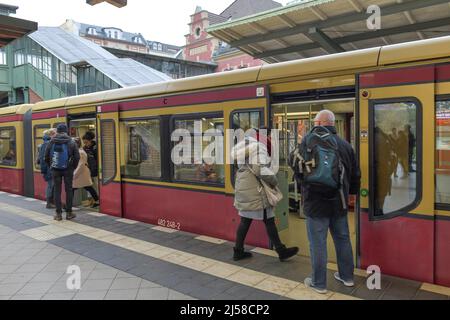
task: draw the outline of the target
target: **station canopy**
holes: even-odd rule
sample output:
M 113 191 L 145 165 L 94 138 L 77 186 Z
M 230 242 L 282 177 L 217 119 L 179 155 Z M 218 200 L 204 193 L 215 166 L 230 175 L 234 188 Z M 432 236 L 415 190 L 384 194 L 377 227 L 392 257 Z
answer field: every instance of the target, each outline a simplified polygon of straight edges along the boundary
M 37 30 L 38 26 L 36 22 L 11 17 L 7 15 L 0 15 L 0 47 L 5 46 L 16 39 L 20 38 L 36 30 Z
M 304 0 L 295 2 L 282 7 L 238 19 L 210 26 L 207 30 L 211 35 L 252 56 L 270 63 L 292 60 L 322 55 L 412 41 L 448 35 L 450 34 L 450 0 L 381 0 L 377 1 L 369 0 Z M 368 19 L 373 13 L 367 13 L 367 7 L 377 4 L 381 10 L 381 28 L 377 30 L 369 29 L 367 23 Z
M 133 86 L 143 84 L 167 81 L 173 79 L 165 74 L 129 58 L 118 58 L 98 45 L 88 40 L 82 38 L 59 27 L 40 27 L 36 32 L 32 33 L 29 37 L 66 64 L 74 66 L 91 66 L 98 70 L 123 87 Z

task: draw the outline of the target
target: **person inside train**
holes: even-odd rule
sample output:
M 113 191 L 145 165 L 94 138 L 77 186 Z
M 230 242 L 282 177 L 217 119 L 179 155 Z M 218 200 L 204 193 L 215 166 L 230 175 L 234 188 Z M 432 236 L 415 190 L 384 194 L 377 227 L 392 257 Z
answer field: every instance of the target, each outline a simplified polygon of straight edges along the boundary
M 289 165 L 297 172 L 303 197 L 302 201 L 304 213 L 306 217 L 307 232 L 310 246 L 312 269 L 312 275 L 304 280 L 304 285 L 321 294 L 327 293 L 327 238 L 329 229 L 333 238 L 337 256 L 338 270 L 334 275 L 335 279 L 350 287 L 354 286 L 354 262 L 347 215 L 349 194 L 357 194 L 360 184 L 360 171 L 356 160 L 356 156 L 351 144 L 338 136 L 335 124 L 335 114 L 328 110 L 322 110 L 315 117 L 314 124 L 317 128 L 312 130 L 320 130 L 325 133 L 321 135 L 315 131 L 309 133 L 289 156 Z M 312 150 L 308 143 L 317 143 L 317 139 L 309 139 L 316 134 L 330 143 L 330 133 L 337 146 L 337 150 L 333 145 L 329 147 L 341 161 L 344 167 L 342 184 L 339 189 L 328 188 L 327 184 L 318 182 L 314 184 L 305 182 L 304 170 L 297 170 L 299 165 L 306 166 L 311 170 L 311 164 L 296 161 L 299 154 L 303 154 L 302 150 Z M 313 168 L 320 170 L 320 165 L 312 164 Z M 331 178 L 335 177 L 331 171 Z M 328 177 L 325 174 L 324 179 Z
M 82 137 L 83 141 L 83 149 L 87 156 L 87 161 L 90 172 L 91 178 L 93 183 L 93 187 L 95 190 L 98 183 L 98 152 L 97 145 L 95 139 L 95 133 L 91 131 L 87 131 Z M 98 207 L 98 202 L 92 196 L 90 206 L 93 207 Z
M 408 138 L 408 168 L 409 172 L 416 172 L 416 171 L 413 167 L 413 160 L 414 150 L 416 146 L 416 139 L 411 129 L 411 125 L 407 124 L 406 126 L 405 124 L 405 132 Z
M 44 131 L 43 136 L 43 143 L 38 146 L 38 154 L 37 163 L 40 167 L 41 173 L 47 185 L 46 188 L 46 208 L 49 209 L 55 208 L 54 201 L 54 186 L 53 181 L 52 172 L 49 167 L 45 161 L 45 152 L 47 147 L 51 140 L 56 134 L 56 129 L 52 128 Z
M 88 156 L 84 149 L 81 146 L 81 139 L 77 137 L 78 138 L 74 138 L 74 141 L 79 150 L 80 158 L 78 165 L 74 171 L 73 176 L 73 194 L 77 189 L 84 188 L 90 194 L 94 201 L 94 203 L 90 206 L 93 208 L 98 207 L 99 203 L 98 195 L 96 191 L 93 187 L 92 174 L 91 174 L 88 162 Z
M 234 206 L 238 211 L 240 218 L 240 224 L 236 232 L 236 241 L 233 258 L 236 261 L 252 257 L 251 253 L 244 250 L 244 242 L 249 229 L 253 220 L 261 220 L 265 223 L 267 234 L 279 257 L 281 262 L 297 254 L 299 250 L 296 246 L 288 248 L 281 242 L 275 222 L 274 208 L 270 203 L 265 189 L 262 187 L 263 181 L 272 188 L 277 186 L 278 182 L 275 174 L 268 165 L 270 158 L 266 145 L 262 141 L 266 142 L 269 140 L 255 129 L 256 134 L 246 133 L 246 137 L 232 149 L 232 158 L 238 162 L 238 169 L 236 173 Z M 257 159 L 257 161 L 249 161 L 253 159 Z
M 16 157 L 15 152 L 12 148 L 8 150 L 8 151 L 2 159 L 3 164 L 11 164 L 15 162 L 16 161 Z
M 399 136 L 398 141 L 397 150 L 396 152 L 398 156 L 399 162 L 403 170 L 402 179 L 406 179 L 409 173 L 409 142 L 409 138 L 407 132 L 404 130 L 400 130 L 398 133 Z
M 391 133 L 389 136 L 390 142 L 392 146 L 392 150 L 393 168 L 393 172 L 394 178 L 398 178 L 398 169 L 399 159 L 398 155 L 399 143 L 399 136 L 397 130 L 397 128 L 393 127 Z
M 376 201 L 376 207 L 377 215 L 383 215 L 385 211 L 385 202 L 387 197 L 391 194 L 392 184 L 392 173 L 394 172 L 395 160 L 393 154 L 399 152 L 396 151 L 391 139 L 380 127 L 375 127 L 374 131 L 375 137 L 375 142 L 377 147 L 377 151 L 375 154 L 375 161 L 374 166 L 376 169 L 377 180 Z
M 65 208 L 66 212 L 66 219 L 70 220 L 76 217 L 72 210 L 73 193 L 72 188 L 74 170 L 78 167 L 78 163 L 80 159 L 79 149 L 74 142 L 71 137 L 68 136 L 68 129 L 66 124 L 58 124 L 57 129 L 57 133 L 51 140 L 46 149 L 45 156 L 45 161 L 50 168 L 51 168 L 54 186 L 54 197 L 56 208 L 56 213 L 54 217 L 55 221 L 62 221 L 62 215 L 61 190 L 63 178 L 64 182 L 66 195 L 66 204 Z

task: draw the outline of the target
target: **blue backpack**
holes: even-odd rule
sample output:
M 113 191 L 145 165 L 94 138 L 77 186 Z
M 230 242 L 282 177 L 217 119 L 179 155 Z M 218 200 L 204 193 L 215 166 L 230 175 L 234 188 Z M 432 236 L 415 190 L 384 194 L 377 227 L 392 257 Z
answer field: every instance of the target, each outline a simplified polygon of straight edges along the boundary
M 51 154 L 52 155 L 51 159 L 51 168 L 53 169 L 60 170 L 64 170 L 68 169 L 69 164 L 69 160 L 68 143 L 63 143 L 65 144 L 54 144 L 52 145 Z
M 312 190 L 318 195 L 322 195 L 324 199 L 329 199 L 338 196 L 343 197 L 343 187 L 345 172 L 345 168 L 340 158 L 337 141 L 332 132 L 325 127 L 319 126 L 313 128 L 308 135 L 304 136 L 305 143 L 300 145 L 293 153 L 289 161 L 291 166 L 294 171 L 296 178 Z M 344 207 L 346 206 L 343 200 Z

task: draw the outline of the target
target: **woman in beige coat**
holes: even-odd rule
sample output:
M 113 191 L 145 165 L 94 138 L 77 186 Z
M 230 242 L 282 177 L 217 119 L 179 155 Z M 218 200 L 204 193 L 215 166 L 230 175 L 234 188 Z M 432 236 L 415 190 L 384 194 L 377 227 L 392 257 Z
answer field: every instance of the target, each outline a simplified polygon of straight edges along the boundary
M 251 253 L 244 250 L 244 242 L 250 227 L 253 220 L 259 220 L 264 222 L 268 236 L 279 257 L 281 262 L 297 254 L 299 249 L 296 247 L 287 248 L 281 241 L 276 227 L 274 209 L 270 204 L 261 182 L 262 180 L 272 187 L 277 186 L 278 182 L 275 173 L 267 166 L 270 161 L 270 154 L 266 145 L 261 141 L 268 141 L 267 137 L 263 137 L 259 130 L 255 129 L 256 138 L 252 136 L 251 132 L 240 142 L 232 149 L 232 157 L 238 164 L 238 171 L 236 172 L 234 205 L 238 212 L 241 220 L 238 228 L 236 232 L 236 241 L 233 258 L 235 261 L 251 257 Z
M 73 183 L 73 193 L 78 189 L 83 188 L 91 195 L 94 200 L 93 208 L 98 207 L 99 203 L 99 199 L 96 191 L 93 187 L 93 182 L 92 182 L 90 170 L 88 166 L 88 158 L 87 154 L 81 146 L 81 138 L 75 138 L 74 140 L 79 149 L 80 156 L 80 160 L 77 167 L 74 172 Z

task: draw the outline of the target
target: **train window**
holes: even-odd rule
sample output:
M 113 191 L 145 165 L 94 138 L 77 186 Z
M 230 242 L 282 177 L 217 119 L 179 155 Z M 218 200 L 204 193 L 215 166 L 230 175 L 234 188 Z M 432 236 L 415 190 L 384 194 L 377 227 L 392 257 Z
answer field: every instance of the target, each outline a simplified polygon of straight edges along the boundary
M 121 122 L 121 134 L 123 141 L 122 145 L 125 146 L 125 157 L 122 158 L 121 169 L 124 176 L 134 178 L 161 178 L 161 146 L 160 123 L 160 119 L 149 119 L 147 120 L 127 121 Z
M 102 183 L 106 184 L 112 181 L 116 174 L 116 153 L 115 122 L 112 120 L 101 120 L 100 126 L 101 132 L 101 141 L 102 163 Z
M 371 135 L 371 190 L 373 190 L 371 200 L 371 210 L 372 216 L 398 215 L 403 212 L 407 212 L 415 207 L 420 199 L 421 157 L 421 132 L 420 110 L 420 102 L 413 99 L 405 102 L 398 100 L 372 103 L 371 116 L 373 123 Z
M 440 205 L 450 205 L 450 99 L 437 101 L 436 112 L 436 189 L 436 203 Z
M 16 133 L 15 128 L 9 127 L 7 128 L 0 128 L 0 165 L 7 166 L 16 166 L 17 161 L 16 152 Z
M 233 124 L 233 129 L 242 129 L 245 131 L 249 129 L 255 128 L 259 128 L 260 127 L 261 119 L 261 112 L 259 111 L 244 111 L 240 112 L 234 112 L 232 116 Z
M 50 125 L 37 125 L 35 126 L 34 127 L 34 151 L 35 167 L 38 171 L 40 169 L 40 165 L 37 162 L 37 161 L 39 157 L 39 149 L 43 142 L 44 131 L 50 129 Z
M 224 185 L 224 172 L 223 143 L 218 139 L 223 139 L 224 125 L 224 121 L 223 116 L 218 114 L 212 115 L 206 115 L 194 118 L 192 117 L 182 119 L 178 118 L 174 120 L 174 129 L 185 129 L 190 135 L 190 155 L 184 155 L 185 149 L 181 150 L 174 147 L 172 156 L 174 164 L 174 168 L 173 172 L 174 180 L 206 184 L 213 184 Z M 182 135 L 179 140 L 175 141 L 175 145 L 181 147 L 183 142 Z M 221 146 L 222 150 L 216 148 Z

